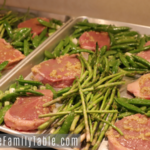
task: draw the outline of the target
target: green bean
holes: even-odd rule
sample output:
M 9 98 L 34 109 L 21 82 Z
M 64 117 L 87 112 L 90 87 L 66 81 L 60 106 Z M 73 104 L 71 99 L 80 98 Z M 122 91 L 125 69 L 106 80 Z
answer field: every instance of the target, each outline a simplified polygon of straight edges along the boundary
M 64 41 L 62 39 L 57 46 L 55 48 L 53 52 L 53 53 L 55 57 L 59 57 L 60 56 L 60 52 L 63 48 L 64 44 Z
M 105 65 L 105 71 L 106 73 L 109 72 L 109 65 L 108 60 L 104 55 Z
M 49 37 L 50 36 L 55 32 L 56 32 L 56 29 L 49 29 L 48 32 Z
M 122 118 L 135 114 L 132 112 L 123 112 L 125 113 L 120 113 L 117 118 L 122 119 Z
M 60 96 L 62 96 L 62 94 L 67 92 L 72 88 L 68 87 L 65 87 L 67 88 L 63 88 L 62 90 L 57 91 L 57 95 Z
M 70 43 L 69 46 L 68 44 L 62 52 L 62 56 L 63 55 L 69 52 L 71 48 L 71 47 Z
M 128 43 L 137 42 L 137 40 L 133 38 L 126 38 L 124 39 L 120 39 L 115 41 L 115 44 L 121 44 Z
M 0 110 L 0 124 L 2 124 L 4 120 L 5 113 L 10 109 L 12 105 L 7 105 Z
M 33 38 L 32 43 L 34 48 L 37 48 L 39 45 L 39 36 L 37 35 Z
M 147 107 L 146 106 L 143 106 L 139 108 L 145 112 L 147 109 Z
M 100 118 L 94 117 L 94 119 L 99 120 L 109 125 L 117 131 L 120 135 L 124 135 L 121 130 L 114 125 L 107 121 Z
M 53 28 L 51 23 L 48 22 L 39 18 L 37 18 L 38 22 L 44 26 L 48 27 Z
M 54 94 L 53 95 L 54 100 L 57 96 L 57 92 L 53 89 L 53 87 L 48 84 L 44 85 L 46 86 L 46 89 L 52 90 L 50 91 Z
M 46 36 L 47 32 L 47 28 L 45 28 L 41 33 L 39 36 L 38 41 L 39 42 L 41 42 L 44 37 Z
M 94 52 L 90 50 L 86 49 L 77 49 L 75 50 L 74 50 L 69 53 L 70 55 L 83 52 L 86 52 L 90 54 L 93 54 Z
M 62 135 L 60 134 L 67 134 L 69 132 L 70 128 L 71 125 L 74 119 L 74 113 L 70 113 L 65 120 L 62 126 L 57 133 L 56 137 L 55 135 L 56 143 L 60 143 L 60 142 Z
M 135 31 L 125 31 L 127 32 L 122 32 L 115 34 L 115 37 L 122 36 L 132 36 L 140 34 L 139 33 Z
M 110 46 L 112 47 L 110 48 L 111 50 L 122 49 L 129 49 L 129 46 L 126 44 L 123 44 L 119 45 Z
M 79 82 L 78 80 L 78 83 L 79 91 L 81 98 L 83 110 L 83 113 L 85 125 L 86 133 L 86 141 L 89 142 L 90 140 L 90 134 L 88 122 L 87 114 L 86 110 L 87 112 L 86 108 L 84 96 L 82 90 L 81 86 Z
M 22 47 L 20 47 L 18 48 L 16 49 L 22 52 L 24 52 L 24 49 Z
M 150 101 L 146 99 L 137 98 L 133 98 L 131 99 L 127 99 L 127 102 L 131 104 L 143 106 L 150 106 Z
M 131 111 L 133 111 L 139 113 L 144 114 L 145 112 L 139 108 L 133 105 L 126 102 L 120 98 L 115 98 L 115 99 L 117 103 Z
M 123 69 L 126 71 L 136 71 L 134 72 L 138 74 L 138 72 L 141 72 L 143 74 L 144 73 L 148 73 L 150 71 L 147 69 L 142 69 L 130 67 L 126 68 Z
M 89 110 L 98 103 L 103 100 L 104 97 L 103 96 L 99 98 L 88 105 L 88 108 Z
M 54 59 L 55 57 L 52 53 L 46 50 L 44 52 L 45 57 L 49 58 L 50 59 Z
M 84 26 L 82 27 L 77 28 L 79 29 L 75 29 L 75 30 L 72 35 L 73 35 L 73 36 L 82 32 L 83 33 L 85 31 L 87 31 L 91 29 L 92 28 L 88 26 Z
M 134 61 L 132 56 L 130 56 L 127 52 L 126 57 L 127 61 L 128 61 L 131 66 L 131 67 L 135 67 L 136 69 L 137 66 Z
M 119 57 L 124 66 L 129 67 L 129 64 L 125 57 L 124 57 L 122 53 L 119 53 Z
M 106 57 L 112 55 L 116 54 L 117 52 L 118 51 L 108 50 L 110 51 L 106 51 L 105 55 Z
M 21 35 L 23 36 L 18 37 L 15 41 L 15 42 L 19 42 L 23 40 L 30 34 L 31 30 L 31 28 L 29 28 Z
M 24 85 L 25 84 L 34 85 L 38 86 L 39 85 L 43 85 L 41 82 L 29 80 L 17 79 L 16 79 L 19 83 Z
M 0 36 L 2 39 L 5 31 L 5 28 L 3 28 L 0 34 Z
M 10 38 L 14 37 L 13 36 L 12 29 L 10 25 L 7 20 L 4 20 L 3 24 Z
M 67 37 L 64 39 L 64 45 L 65 47 L 69 44 L 70 40 L 69 36 L 65 36 Z
M 12 42 L 11 45 L 18 47 L 22 47 L 23 46 L 23 42 Z
M 9 94 L 4 94 L 2 98 L 1 97 L 1 102 L 9 101 L 10 100 L 20 95 L 17 93 L 7 93 Z
M 82 68 L 81 68 L 80 81 L 84 79 L 81 79 L 81 78 L 83 78 L 84 70 L 86 69 L 84 68 L 84 63 L 83 60 L 78 56 L 77 57 L 80 60 L 81 66 Z M 85 78 L 87 74 L 85 75 Z M 88 72 L 87 73 L 88 73 Z
M 142 48 L 137 49 L 132 51 L 129 52 L 131 53 L 138 53 L 142 51 L 145 51 L 150 49 L 150 45 L 146 46 Z
M 101 58 L 104 54 L 105 55 L 107 48 L 107 46 L 103 46 L 100 50 L 99 54 Z
M 29 44 L 27 40 L 24 40 L 24 54 L 26 57 L 29 53 Z
M 51 21 L 56 24 L 60 26 L 63 25 L 62 21 L 58 20 L 53 18 Z
M 96 31 L 102 31 L 114 33 L 118 33 L 122 31 L 129 31 L 130 28 L 129 27 L 125 27 L 123 26 L 117 27 L 110 25 L 107 27 L 98 27 L 97 26 Z
M 150 62 L 149 62 L 145 59 L 141 57 L 136 55 L 132 55 L 133 58 L 137 61 L 149 67 L 150 69 Z
M 7 66 L 9 62 L 7 61 L 5 61 L 1 63 L 0 66 L 0 71 L 1 71 Z
M 139 62 L 135 62 L 135 63 L 137 66 L 137 68 L 146 69 L 148 69 L 148 67 Z
M 136 48 L 140 49 L 144 47 L 145 43 L 145 37 L 143 37 L 140 39 L 139 46 Z
M 112 68 L 112 73 L 114 74 L 118 72 L 118 69 L 120 65 L 120 61 L 118 60 L 116 60 L 116 61 Z
M 34 94 L 34 95 L 39 96 L 43 96 L 45 95 L 39 92 L 28 89 L 22 90 L 21 88 L 20 90 L 16 90 L 17 93 L 22 93 L 22 92 Z M 29 94 L 29 95 L 30 95 L 31 94 Z
M 109 34 L 110 41 L 110 45 L 111 47 L 114 43 L 114 38 L 113 34 L 109 32 L 108 34 Z

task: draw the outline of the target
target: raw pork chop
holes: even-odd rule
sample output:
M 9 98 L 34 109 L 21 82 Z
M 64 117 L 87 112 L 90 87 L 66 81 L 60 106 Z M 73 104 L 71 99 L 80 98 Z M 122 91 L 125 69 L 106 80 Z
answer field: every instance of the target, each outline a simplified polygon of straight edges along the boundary
M 146 51 L 143 51 L 137 54 L 139 56 L 145 59 L 150 62 L 150 49 Z M 149 41 L 143 46 L 149 46 L 150 45 L 150 41 Z
M 150 74 L 146 74 L 142 76 L 140 78 L 134 82 L 127 85 L 127 91 L 131 92 L 132 93 L 137 97 L 143 98 L 150 99 Z
M 107 32 L 102 32 L 88 31 L 90 32 L 85 32 L 80 36 L 79 41 L 80 47 L 84 49 L 87 49 L 95 51 L 96 43 L 97 42 L 98 42 L 99 48 L 100 48 L 106 45 L 108 49 L 110 46 L 110 40 L 109 36 Z
M 136 114 L 136 115 L 129 116 L 124 118 L 123 119 L 116 122 L 115 125 L 122 131 L 124 135 L 122 136 L 115 130 L 113 129 L 109 130 L 106 135 L 107 135 L 108 138 L 109 150 L 150 150 L 150 118 L 148 118 L 145 116 L 140 114 Z
M 53 59 L 48 60 L 41 63 L 40 64 L 33 67 L 32 70 L 34 76 L 33 77 L 34 80 L 39 81 L 45 84 L 47 83 L 53 86 L 54 87 L 58 88 L 62 88 L 66 87 L 71 86 L 76 76 L 80 77 L 81 68 L 81 64 L 79 60 L 77 59 L 76 55 L 70 55 L 70 57 L 67 53 L 67 55 L 61 56 L 59 58 Z
M 18 28 L 25 28 L 23 27 L 31 28 L 32 29 L 31 33 L 33 33 L 33 37 L 40 34 L 45 28 L 46 27 L 42 25 L 38 22 L 37 18 L 34 18 L 27 20 L 23 22 L 18 25 Z M 49 19 L 45 18 L 38 17 L 41 19 L 45 21 L 49 22 Z
M 8 43 L 3 39 L 0 39 L 0 64 L 5 61 L 9 61 L 9 64 L 7 65 L 10 65 L 23 59 L 24 58 L 26 57 L 21 53 L 21 52 L 16 49 L 15 49 Z
M 22 97 L 18 97 L 16 101 L 13 105 L 6 113 L 4 119 L 6 127 L 7 126 L 13 129 L 24 131 L 34 130 L 38 128 L 37 127 L 49 119 L 49 118 L 40 119 L 37 117 L 41 114 L 45 114 L 50 112 L 51 111 L 51 107 L 43 108 L 43 106 L 42 105 L 47 102 L 52 100 L 53 96 L 52 92 L 49 90 L 38 90 L 36 91 L 40 92 L 44 94 L 44 96 L 40 96 Z

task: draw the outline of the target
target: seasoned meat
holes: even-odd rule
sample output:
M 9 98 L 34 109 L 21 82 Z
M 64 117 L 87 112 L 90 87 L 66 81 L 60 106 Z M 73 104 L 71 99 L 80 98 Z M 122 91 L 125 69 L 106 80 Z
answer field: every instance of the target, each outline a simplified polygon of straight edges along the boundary
M 150 49 L 146 51 L 143 51 L 137 54 L 139 56 L 145 59 L 150 62 Z M 149 46 L 150 45 L 150 41 L 149 41 L 143 46 Z
M 150 99 L 150 74 L 146 74 L 142 76 L 140 78 L 134 82 L 127 85 L 127 91 L 128 91 L 133 94 L 137 97 L 143 98 Z
M 31 28 L 32 29 L 31 33 L 33 33 L 33 38 L 35 35 L 39 35 L 45 28 L 46 27 L 42 25 L 38 22 L 37 18 L 33 18 L 28 20 L 27 20 L 23 22 L 18 25 L 18 28 L 25 28 L 23 27 Z M 49 19 L 45 18 L 38 17 L 41 19 L 45 21 L 49 22 Z
M 98 42 L 99 48 L 100 48 L 106 45 L 108 49 L 110 46 L 110 40 L 109 36 L 107 32 L 102 32 L 88 31 L 90 32 L 85 32 L 80 36 L 79 41 L 80 47 L 84 49 L 87 49 L 95 51 L 96 43 L 97 42 Z
M 43 62 L 38 65 L 37 65 L 32 68 L 32 72 L 34 76 L 33 77 L 34 80 L 39 81 L 45 84 L 48 83 L 54 87 L 58 88 L 62 88 L 67 87 L 72 85 L 73 81 L 74 81 L 76 76 L 80 77 L 81 68 L 81 64 L 79 60 L 77 59 L 76 55 L 70 55 L 70 57 L 67 53 L 67 55 L 61 56 L 59 58 L 53 59 L 48 60 Z
M 18 97 L 16 101 L 13 105 L 6 113 L 4 119 L 6 127 L 7 126 L 11 128 L 12 129 L 24 131 L 28 131 L 37 129 L 37 127 L 49 119 L 50 118 L 44 118 L 39 119 L 38 116 L 41 114 L 45 114 L 50 112 L 51 111 L 51 107 L 43 108 L 43 106 L 42 105 L 47 102 L 52 100 L 53 99 L 53 95 L 51 91 L 49 90 L 38 90 L 36 91 L 40 92 L 44 94 L 44 96 L 40 96 L 22 97 Z
M 136 114 L 136 115 L 129 116 L 124 118 L 123 119 L 116 122 L 115 125 L 122 131 L 124 135 L 122 137 L 116 130 L 112 129 L 109 131 L 108 131 L 106 135 L 107 135 L 108 139 L 109 150 L 150 150 L 150 119 L 145 116 L 140 114 Z
M 15 49 L 8 43 L 3 39 L 0 39 L 0 64 L 5 61 L 9 61 L 9 64 L 7 65 L 10 65 L 19 61 L 23 59 L 24 58 L 26 57 L 21 53 L 21 52 L 16 49 Z

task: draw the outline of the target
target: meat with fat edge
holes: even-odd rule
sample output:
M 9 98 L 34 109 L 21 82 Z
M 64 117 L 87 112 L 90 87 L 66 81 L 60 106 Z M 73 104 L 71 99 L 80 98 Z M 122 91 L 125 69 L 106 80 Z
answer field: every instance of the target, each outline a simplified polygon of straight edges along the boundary
M 0 39 L 0 64 L 5 61 L 9 61 L 8 65 L 10 65 L 19 61 L 23 59 L 24 58 L 26 57 L 19 51 L 20 50 L 15 49 L 8 43 L 3 39 Z
M 40 34 L 45 28 L 46 27 L 42 25 L 38 22 L 37 18 L 34 18 L 27 20 L 23 22 L 18 25 L 18 28 L 25 28 L 23 27 L 31 28 L 32 29 L 31 33 L 33 33 L 33 37 Z M 40 17 L 39 18 L 45 21 L 49 22 L 49 19 Z
M 107 46 L 107 50 L 110 46 L 110 40 L 109 36 L 107 32 L 102 32 L 88 31 L 90 32 L 85 32 L 80 36 L 79 41 L 80 47 L 84 49 L 87 49 L 95 51 L 96 43 L 97 41 L 100 49 L 101 48 L 106 45 Z
M 127 91 L 128 91 L 133 94 L 134 94 L 134 96 L 147 99 L 150 99 L 150 74 L 146 74 L 142 76 L 140 78 L 134 82 L 127 85 Z
M 6 126 L 10 127 L 12 129 L 24 131 L 36 130 L 38 127 L 40 125 L 49 119 L 50 118 L 39 118 L 37 117 L 41 114 L 45 114 L 50 112 L 53 106 L 44 108 L 43 105 L 45 103 L 52 100 L 53 98 L 53 93 L 49 90 L 38 90 L 36 91 L 40 92 L 44 94 L 44 96 L 38 96 L 22 97 L 18 97 L 16 101 L 12 106 L 6 113 L 4 117 L 4 121 Z
M 122 131 L 124 135 L 122 136 L 115 130 L 113 129 L 109 130 L 106 134 L 108 138 L 108 144 L 109 150 L 150 150 L 150 118 L 147 118 L 146 116 L 139 114 L 135 114 L 137 115 L 133 115 L 123 118 L 123 119 L 116 122 L 115 125 L 116 126 Z
M 139 56 L 145 59 L 150 62 L 150 48 L 149 50 L 143 51 L 137 54 L 137 56 Z M 150 45 L 150 41 L 149 41 L 143 46 L 149 46 Z
M 71 55 L 65 54 L 67 55 L 61 56 L 55 59 L 51 59 L 43 62 L 38 65 L 37 65 L 32 68 L 33 78 L 34 80 L 42 82 L 44 84 L 48 83 L 54 87 L 58 88 L 62 88 L 66 87 L 71 86 L 76 77 L 76 76 L 80 77 L 81 69 L 81 64 L 76 55 Z

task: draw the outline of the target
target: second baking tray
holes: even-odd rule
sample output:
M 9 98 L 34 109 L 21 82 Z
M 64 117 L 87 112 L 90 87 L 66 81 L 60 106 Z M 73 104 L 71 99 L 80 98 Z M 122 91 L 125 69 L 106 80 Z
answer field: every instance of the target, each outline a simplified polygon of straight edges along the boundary
M 35 10 L 29 10 L 30 17 L 31 16 L 33 17 L 31 18 L 38 17 L 45 17 L 51 19 L 49 18 L 53 18 L 61 21 L 64 23 L 64 26 L 66 22 L 67 24 L 67 20 L 68 22 L 71 18 L 70 16 L 66 15 L 57 14 L 48 12 L 43 12 Z M 20 8 L 16 7 L 6 6 L 4 7 L 8 10 L 10 10 L 14 12 L 19 12 L 21 14 L 25 14 L 27 11 L 27 9 Z M 5 70 L 2 72 L 2 76 L 6 75 L 10 70 Z M 56 32 L 49 37 L 46 41 L 46 43 L 49 39 L 50 38 L 51 38 L 55 33 L 56 35 L 59 30 L 56 31 Z M 34 51 L 37 49 L 34 49 L 33 54 L 34 52 Z M 29 56 L 28 54 L 27 58 Z M 2 10 L 1 12 L 3 12 Z M 63 27 L 62 25 L 61 27 Z M 1 83 L 1 79 L 0 81 Z
M 81 16 L 69 22 L 71 23 L 66 24 L 66 26 L 59 31 L 59 33 L 54 35 L 48 42 L 44 42 L 37 51 L 36 51 L 27 59 L 22 61 L 15 70 L 11 71 L 8 73 L 0 84 L 0 90 L 4 91 L 7 90 L 12 83 L 16 81 L 14 80 L 20 76 L 18 75 L 23 75 L 24 77 L 31 76 L 31 68 L 36 65 L 43 61 L 44 57 L 44 51 L 46 50 L 53 51 L 53 50 L 58 43 L 67 36 L 72 34 L 73 32 L 73 26 L 77 23 L 86 19 L 90 22 L 92 23 L 105 24 L 110 24 L 118 26 L 126 26 L 130 27 L 134 30 L 139 32 L 141 34 L 150 34 L 150 27 L 138 25 L 133 24 L 107 20 L 91 18 L 84 16 Z M 11 134 L 17 133 L 18 132 L 4 127 L 2 125 L 0 128 L 1 131 Z M 107 145 L 107 140 L 103 140 L 102 144 L 100 146 L 99 150 L 108 150 Z M 123 87 L 121 90 L 122 92 L 122 94 L 127 94 L 126 90 L 127 89 Z M 125 95 L 125 97 L 127 96 L 129 95 Z M 130 80 L 129 82 L 131 82 Z M 19 132 L 18 133 L 19 135 Z

